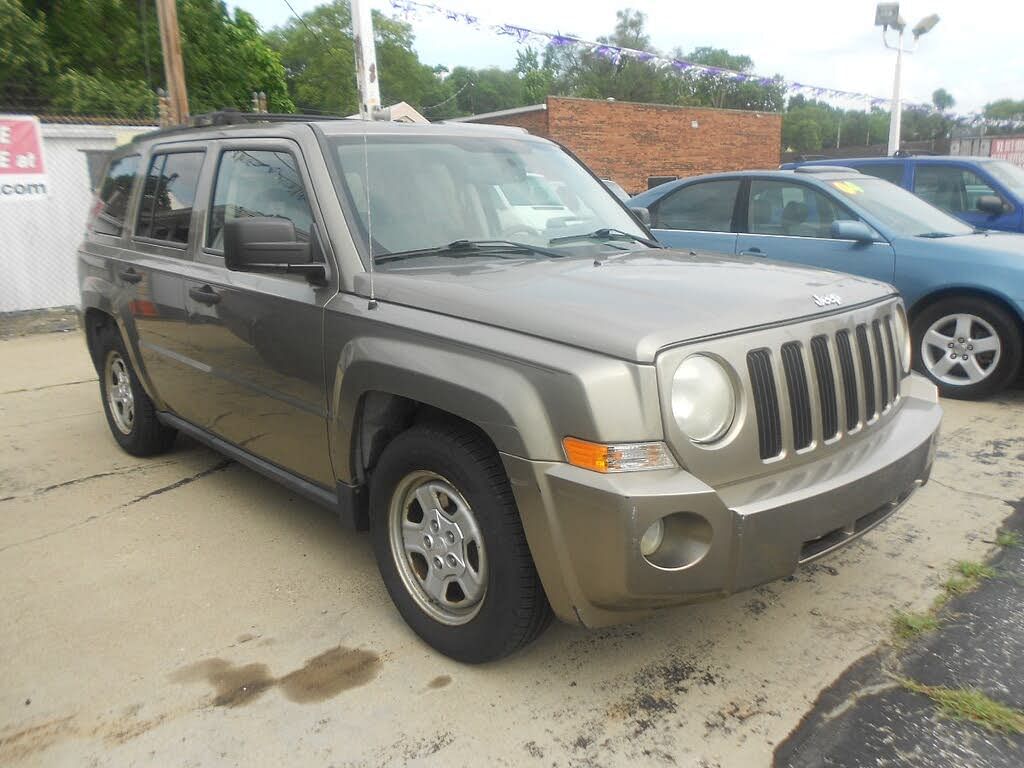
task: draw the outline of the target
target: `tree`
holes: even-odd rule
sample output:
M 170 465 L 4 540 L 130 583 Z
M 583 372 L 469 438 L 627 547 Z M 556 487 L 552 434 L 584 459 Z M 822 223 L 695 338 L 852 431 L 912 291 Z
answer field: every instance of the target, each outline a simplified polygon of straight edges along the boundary
M 950 93 L 943 88 L 939 88 L 932 93 L 932 102 L 936 109 L 943 111 L 950 109 L 955 105 L 955 99 Z
M 25 11 L 17 0 L 0 0 L 0 100 L 11 106 L 34 108 L 39 91 L 52 69 L 53 57 L 45 35 L 46 29 L 44 20 Z
M 816 152 L 822 148 L 821 134 L 818 124 L 811 115 L 803 114 L 783 124 L 783 143 L 785 147 L 800 153 Z
M 16 82 L 23 101 L 35 111 L 54 111 L 123 117 L 156 116 L 155 89 L 164 83 L 158 25 L 153 0 L 0 0 L 0 82 L 10 91 Z M 227 107 L 249 109 L 251 91 L 264 91 L 273 110 L 291 111 L 293 107 L 286 91 L 283 69 L 276 54 L 265 43 L 253 16 L 238 9 L 232 17 L 221 0 L 177 0 L 191 112 L 200 112 Z M 11 101 L 5 92 L 0 97 Z
M 278 55 L 265 43 L 255 18 L 242 9 L 236 9 L 234 17 L 229 16 L 225 4 L 219 0 L 184 0 L 179 5 L 179 19 L 182 29 L 182 44 L 190 107 L 193 112 L 204 112 L 228 107 L 250 109 L 252 91 L 266 93 L 270 112 L 293 112 L 294 105 L 288 93 L 284 69 Z
M 300 110 L 346 115 L 358 112 L 358 95 L 356 86 L 351 11 L 348 0 L 333 0 L 265 34 L 265 41 L 281 56 L 290 95 Z M 405 101 L 416 108 L 428 111 L 451 96 L 452 90 L 434 69 L 421 63 L 413 49 L 413 37 L 410 25 L 373 11 L 373 20 L 382 100 L 385 104 Z M 441 116 L 442 112 L 430 116 Z
M 1024 120 L 1024 100 L 1016 100 L 1005 98 L 986 104 L 983 110 L 984 117 L 995 120 Z

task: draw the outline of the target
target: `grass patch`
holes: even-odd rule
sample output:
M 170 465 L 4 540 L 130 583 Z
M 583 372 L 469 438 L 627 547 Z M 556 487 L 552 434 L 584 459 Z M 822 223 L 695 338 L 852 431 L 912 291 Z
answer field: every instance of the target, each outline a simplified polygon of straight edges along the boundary
M 995 575 L 994 569 L 986 565 L 969 561 L 960 561 L 957 566 L 957 569 L 964 578 L 970 581 L 976 581 L 991 578 Z
M 992 699 L 977 689 L 953 689 L 942 686 L 930 686 L 905 678 L 899 682 L 907 689 L 927 696 L 937 705 L 941 713 L 951 718 L 973 722 L 990 731 L 1007 734 L 1024 734 L 1024 711 L 1003 704 Z
M 912 613 L 899 611 L 892 619 L 893 630 L 898 638 L 904 640 L 910 640 L 924 633 L 935 630 L 939 624 L 938 619 L 930 613 Z
M 998 546 L 1006 548 L 1016 548 L 1024 546 L 1024 536 L 1018 531 L 1002 531 L 997 534 L 996 543 Z

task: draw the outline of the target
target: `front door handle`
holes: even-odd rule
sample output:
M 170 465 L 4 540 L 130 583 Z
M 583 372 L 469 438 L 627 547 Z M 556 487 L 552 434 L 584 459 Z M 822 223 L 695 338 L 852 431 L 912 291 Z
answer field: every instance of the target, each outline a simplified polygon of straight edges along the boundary
M 132 284 L 139 283 L 142 279 L 142 275 L 131 267 L 119 271 L 118 275 L 124 282 Z
M 762 257 L 762 258 L 766 256 L 765 252 L 758 247 L 752 247 L 748 249 L 741 251 L 739 255 L 744 256 Z
M 189 288 L 189 296 L 197 302 L 208 305 L 214 305 L 220 302 L 222 296 L 217 293 L 209 285 L 205 285 L 199 288 Z

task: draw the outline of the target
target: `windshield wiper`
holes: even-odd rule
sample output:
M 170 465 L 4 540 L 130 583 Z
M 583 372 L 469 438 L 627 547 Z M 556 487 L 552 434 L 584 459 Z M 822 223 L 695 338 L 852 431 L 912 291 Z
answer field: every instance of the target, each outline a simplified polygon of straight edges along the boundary
M 663 245 L 652 239 L 632 234 L 619 229 L 609 228 L 601 228 L 589 233 L 563 236 L 554 238 L 549 241 L 549 245 L 583 239 L 608 240 L 627 240 L 641 243 L 652 248 L 663 248 Z
M 934 239 L 950 237 L 956 236 L 952 233 L 935 231 L 936 232 L 928 232 L 917 235 L 918 237 Z
M 562 258 L 565 254 L 539 246 L 514 241 L 500 240 L 475 240 L 461 239 L 442 246 L 402 251 L 379 255 L 374 258 L 374 263 L 381 263 L 430 256 L 440 256 L 448 258 L 462 258 L 483 255 L 495 255 L 500 257 L 504 254 L 537 254 L 554 258 Z

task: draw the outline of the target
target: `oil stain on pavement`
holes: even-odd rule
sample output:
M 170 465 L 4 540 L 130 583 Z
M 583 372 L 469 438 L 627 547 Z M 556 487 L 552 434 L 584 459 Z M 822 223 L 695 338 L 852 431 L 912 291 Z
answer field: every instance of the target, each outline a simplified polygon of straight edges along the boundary
M 170 676 L 171 682 L 188 683 L 206 681 L 214 690 L 213 706 L 234 707 L 246 705 L 259 697 L 270 688 L 277 687 L 291 701 L 301 703 L 324 701 L 346 691 L 369 683 L 378 674 L 381 664 L 380 656 L 372 651 L 338 646 L 307 660 L 304 666 L 278 678 L 272 677 L 266 664 L 254 663 L 238 666 L 219 658 L 205 659 L 177 671 Z

